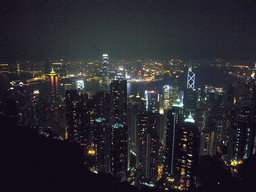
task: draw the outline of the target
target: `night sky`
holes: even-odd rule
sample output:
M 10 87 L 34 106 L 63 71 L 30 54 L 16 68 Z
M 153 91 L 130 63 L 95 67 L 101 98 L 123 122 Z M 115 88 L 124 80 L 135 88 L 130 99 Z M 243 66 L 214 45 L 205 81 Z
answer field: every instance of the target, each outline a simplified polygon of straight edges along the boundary
M 111 58 L 120 59 L 166 59 L 175 57 L 197 59 L 210 59 L 214 58 L 235 59 L 256 59 L 256 3 L 251 0 L 221 0 L 217 1 L 189 0 L 154 0 L 148 1 L 108 0 L 77 0 L 73 1 L 55 0 L 48 1 L 34 0 L 17 0 L 9 1 L 0 2 L 0 27 L 0 61 L 31 60 L 42 60 L 46 58 L 83 59 L 89 59 L 100 58 L 103 53 L 107 52 Z

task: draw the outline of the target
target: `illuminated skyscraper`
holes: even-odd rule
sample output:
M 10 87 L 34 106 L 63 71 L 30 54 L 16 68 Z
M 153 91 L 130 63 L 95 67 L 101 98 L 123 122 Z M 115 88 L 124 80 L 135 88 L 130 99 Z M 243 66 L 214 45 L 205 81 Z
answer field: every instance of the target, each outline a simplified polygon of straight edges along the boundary
M 157 91 L 153 91 L 155 90 L 151 91 L 145 90 L 146 111 L 154 113 L 158 113 L 159 111 L 159 103 L 160 99 L 159 92 Z
M 50 102 L 56 105 L 54 106 L 56 107 L 59 102 L 58 86 L 58 78 L 56 73 L 54 73 L 56 72 L 52 70 L 49 75 L 50 92 Z
M 51 129 L 55 129 L 59 123 L 58 112 L 59 104 L 59 100 L 58 83 L 58 79 L 57 75 L 53 69 L 52 70 L 49 75 L 49 94 L 48 101 L 47 105 L 46 110 L 48 125 L 47 127 Z
M 110 113 L 110 96 L 107 92 L 103 91 L 101 92 L 97 92 L 92 98 L 92 103 L 90 110 L 90 129 L 88 135 L 89 135 L 88 144 L 92 146 L 93 146 L 95 153 L 95 171 L 99 172 L 101 171 L 105 173 L 109 173 L 110 171 L 110 150 L 111 128 L 109 123 Z
M 192 72 L 192 67 L 190 67 L 188 68 L 187 83 L 187 89 L 195 89 L 195 74 L 196 73 Z
M 171 83 L 170 98 L 170 102 L 172 106 L 176 101 L 178 97 L 179 93 L 179 75 L 174 75 L 176 76 L 172 76 L 171 79 Z
M 240 162 L 240 163 L 245 159 L 246 159 L 251 155 L 253 154 L 254 142 L 255 133 L 254 126 L 255 119 L 253 117 L 252 111 L 250 107 L 243 107 L 241 108 L 237 108 L 234 112 L 233 122 L 231 128 L 232 129 L 231 134 L 231 143 L 230 141 L 231 149 L 231 161 L 235 164 Z
M 127 143 L 128 138 L 126 118 L 127 110 L 127 81 L 125 80 L 115 80 L 111 82 L 110 87 L 110 119 L 111 133 L 110 156 L 110 165 L 111 171 L 114 175 L 122 177 L 123 179 L 126 177 L 127 165 L 127 159 L 128 141 Z
M 66 91 L 66 118 L 68 127 L 67 128 L 67 132 L 68 140 L 72 141 L 76 141 L 82 144 L 88 143 L 87 142 L 88 138 L 90 135 L 88 131 L 90 120 L 89 114 L 87 109 L 86 108 L 87 103 L 88 99 L 88 95 L 83 95 L 78 93 L 77 90 L 68 90 L 70 91 Z
M 166 110 L 170 109 L 170 91 L 171 87 L 169 85 L 165 85 L 163 88 L 164 103 L 164 109 Z
M 200 137 L 200 156 L 207 155 L 213 156 L 216 155 L 217 143 L 217 137 L 216 130 L 211 127 L 206 127 L 202 132 L 201 130 Z
M 85 88 L 84 84 L 84 80 L 77 80 L 76 83 L 76 89 L 77 89 L 79 93 L 80 91 L 83 95 L 84 91 L 84 86 Z
M 95 154 L 95 171 L 100 172 L 109 173 L 110 164 L 109 157 L 110 147 L 109 136 L 110 134 L 109 127 L 110 129 L 108 120 L 103 117 L 100 117 L 94 120 L 93 126 L 94 130 L 93 131 L 93 143 Z
M 138 115 L 144 113 L 145 113 L 145 105 L 143 100 L 138 93 L 134 99 L 134 103 L 132 105 L 132 102 L 128 103 L 127 118 L 128 136 L 128 168 L 135 168 L 136 166 L 136 158 L 135 154 L 137 143 L 138 134 L 137 133 L 137 124 Z
M 39 102 L 38 100 L 39 90 L 35 90 L 33 93 L 33 95 L 31 97 L 31 102 L 29 104 L 29 111 L 30 127 L 32 127 L 36 129 L 38 132 L 39 124 Z
M 231 161 L 231 165 L 236 165 L 237 163 L 241 163 L 246 159 L 250 157 L 250 155 L 254 154 L 256 150 L 256 134 L 255 130 L 256 118 L 256 114 L 255 110 L 256 106 L 256 84 L 254 80 L 250 80 L 252 81 L 248 82 L 249 85 L 244 84 L 244 85 L 240 87 L 236 87 L 235 94 L 239 97 L 234 99 L 235 106 L 231 112 L 232 116 L 230 119 L 231 124 L 230 126 L 229 153 Z M 243 90 L 246 88 L 247 86 L 247 90 Z
M 192 89 L 185 89 L 184 92 L 184 100 L 183 98 L 184 106 L 186 114 L 187 115 L 191 112 L 195 111 L 196 105 L 196 94 L 194 90 Z
M 103 54 L 102 59 L 102 82 L 103 86 L 108 86 L 109 84 L 109 58 L 108 54 L 104 53 L 106 54 Z
M 158 168 L 159 146 L 159 137 L 158 132 L 159 134 L 160 118 L 160 114 L 152 113 L 153 112 L 150 112 L 146 113 L 137 115 L 137 136 L 138 134 L 136 149 L 136 169 L 140 171 L 140 179 L 148 179 L 151 181 L 156 182 L 157 180 L 158 172 Z
M 167 123 L 166 127 L 167 127 L 166 133 L 166 137 L 165 141 L 166 145 L 166 152 L 164 170 L 164 176 L 166 180 L 170 180 L 174 173 L 174 156 L 176 144 L 176 135 L 178 123 L 182 121 L 182 117 L 183 105 L 180 101 L 181 100 L 177 100 L 175 104 L 173 105 L 172 110 L 171 110 L 167 113 L 167 117 L 166 119 Z
M 173 110 L 168 113 L 167 118 L 168 124 L 167 122 L 166 155 L 166 160 L 164 168 L 164 172 L 167 183 L 168 182 L 167 186 L 175 188 L 179 188 L 181 190 L 186 190 L 196 186 L 196 164 L 198 160 L 199 156 L 199 133 L 197 127 L 193 123 L 194 121 L 191 116 L 190 116 L 183 121 L 181 115 L 182 111 L 181 104 L 176 104 L 177 107 L 173 107 Z

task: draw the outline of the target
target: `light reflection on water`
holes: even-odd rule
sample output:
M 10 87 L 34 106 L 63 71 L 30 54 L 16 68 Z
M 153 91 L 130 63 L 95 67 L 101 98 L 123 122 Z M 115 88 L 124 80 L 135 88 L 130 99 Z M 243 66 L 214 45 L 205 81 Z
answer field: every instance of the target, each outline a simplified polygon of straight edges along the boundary
M 226 72 L 225 73 L 226 68 L 220 67 L 199 67 L 195 69 L 192 70 L 195 72 L 196 76 L 196 80 L 195 87 L 197 88 L 201 88 L 205 86 L 205 85 L 217 87 L 224 87 L 227 85 L 237 81 L 241 81 L 242 80 L 238 78 L 230 75 Z M 158 90 L 162 95 L 162 90 L 164 85 L 167 85 L 172 86 L 171 78 L 168 76 L 163 79 L 164 80 L 159 81 L 143 82 L 128 82 L 127 85 L 127 95 L 135 95 L 140 94 L 140 96 L 144 96 L 145 89 L 146 90 Z M 94 96 L 97 92 L 102 90 L 102 88 L 98 81 L 94 80 L 94 81 L 86 83 L 86 88 L 85 86 L 86 91 L 91 91 L 92 96 L 93 94 Z M 185 72 L 180 75 L 179 80 L 179 90 L 182 91 L 186 88 L 186 81 L 187 75 L 186 70 L 185 68 Z

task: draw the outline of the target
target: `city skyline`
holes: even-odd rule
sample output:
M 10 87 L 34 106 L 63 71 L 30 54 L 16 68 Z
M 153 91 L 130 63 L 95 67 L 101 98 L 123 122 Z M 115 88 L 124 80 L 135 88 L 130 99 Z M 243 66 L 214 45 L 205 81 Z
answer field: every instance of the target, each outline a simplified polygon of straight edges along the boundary
M 193 2 L 184 0 L 180 1 L 118 1 L 77 1 L 73 3 L 66 1 L 43 2 L 38 3 L 28 0 L 1 3 L 1 24 L 3 28 L 0 34 L 1 53 L 0 58 L 3 61 L 30 60 L 42 60 L 46 58 L 58 57 L 66 59 L 83 58 L 87 59 L 96 58 L 106 51 L 113 59 L 150 58 L 154 59 L 176 57 L 191 58 L 195 59 L 200 58 L 210 59 L 214 58 L 235 59 L 255 59 L 255 22 L 254 11 L 256 6 L 254 2 L 249 0 L 244 2 L 236 0 L 230 1 L 207 2 L 201 1 Z
M 116 0 L 78 0 L 74 2 L 66 0 L 50 1 L 15 0 L 1 3 L 0 8 L 1 25 L 0 38 L 0 112 L 2 152 L 4 159 L 0 188 L 4 190 L 17 188 L 27 191 L 41 191 L 72 187 L 73 191 L 88 191 L 88 186 L 93 186 L 93 191 L 122 191 L 125 187 L 131 191 L 165 190 L 174 191 L 184 190 L 189 191 L 233 191 L 241 188 L 245 191 L 251 191 L 250 187 L 255 188 L 254 178 L 256 171 L 255 160 L 256 154 L 256 83 L 255 79 L 256 67 L 256 19 L 255 15 L 256 5 L 252 0 L 209 1 L 171 0 L 148 1 Z
M 202 66 L 197 62 L 193 63 L 193 71 L 189 62 L 178 59 L 174 59 L 167 62 L 144 62 L 140 60 L 136 62 L 124 62 L 119 66 L 108 68 L 108 61 L 111 57 L 104 53 L 101 61 L 85 63 L 79 61 L 75 62 L 52 61 L 46 62 L 36 71 L 33 62 L 17 63 L 16 71 L 7 64 L 1 64 L 0 69 L 2 81 L 0 99 L 0 107 L 1 116 L 10 120 L 15 125 L 22 126 L 21 131 L 25 131 L 25 127 L 35 131 L 43 138 L 64 142 L 79 143 L 82 159 L 80 163 L 96 175 L 116 177 L 128 185 L 141 189 L 148 187 L 158 190 L 191 190 L 195 187 L 198 192 L 201 187 L 209 189 L 208 182 L 221 188 L 223 184 L 228 186 L 235 182 L 240 173 L 239 166 L 243 166 L 246 161 L 255 156 L 256 142 L 254 125 L 255 121 L 255 74 L 256 68 L 243 65 L 235 65 L 218 60 Z M 214 166 L 223 173 L 218 176 L 211 168 L 205 172 L 204 166 Z M 32 173 L 33 187 L 39 187 L 41 179 L 35 179 Z M 56 157 L 51 153 L 43 153 L 39 152 L 42 157 Z M 242 178 L 241 188 L 250 180 Z M 29 170 L 20 174 L 29 174 L 32 169 L 28 163 Z M 9 131 L 3 126 L 2 131 Z M 53 174 L 60 174 L 57 169 Z M 25 152 L 24 161 L 28 158 Z M 217 85 L 217 78 L 221 84 Z M 49 145 L 54 149 L 54 144 Z M 22 80 L 16 80 L 23 76 Z M 49 181 L 49 185 L 55 185 Z M 33 140 L 38 136 L 34 135 Z

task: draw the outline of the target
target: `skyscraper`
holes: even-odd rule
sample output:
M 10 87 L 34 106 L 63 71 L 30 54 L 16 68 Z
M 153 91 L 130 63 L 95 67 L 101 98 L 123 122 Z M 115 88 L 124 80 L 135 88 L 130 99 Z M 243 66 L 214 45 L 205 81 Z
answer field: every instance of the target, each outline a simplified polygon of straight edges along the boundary
M 137 148 L 137 140 L 138 136 L 137 129 L 137 125 L 138 115 L 144 113 L 145 113 L 145 105 L 143 99 L 137 94 L 135 98 L 134 97 L 130 97 L 130 99 L 134 99 L 134 100 L 130 102 L 128 102 L 127 114 L 127 118 L 128 136 L 128 169 L 133 168 L 131 169 L 135 169 L 136 165 L 136 157 L 135 152 Z
M 210 155 L 212 156 L 216 155 L 217 143 L 217 137 L 216 130 L 214 128 L 210 127 L 206 127 L 205 129 L 201 131 L 200 136 L 200 156 L 206 155 Z
M 171 78 L 171 83 L 170 98 L 170 102 L 172 106 L 176 101 L 178 97 L 179 93 L 179 79 L 180 79 L 179 75 L 173 75 Z
M 196 102 L 195 85 L 195 74 L 196 73 L 192 72 L 192 67 L 190 67 L 188 68 L 187 81 L 187 89 L 184 90 L 184 107 L 185 115 L 188 115 L 191 111 L 192 113 L 193 117 L 195 112 L 196 106 Z
M 109 76 L 109 58 L 108 54 L 104 53 L 106 54 L 103 54 L 102 59 L 102 82 L 103 86 L 108 86 L 109 84 L 109 79 L 110 81 Z
M 95 154 L 95 171 L 100 172 L 109 173 L 110 164 L 109 157 L 110 148 L 109 137 L 110 133 L 109 128 L 109 123 L 107 119 L 103 118 L 96 118 L 93 125 L 94 130 L 93 131 L 93 143 Z
M 49 94 L 49 101 L 48 99 L 49 108 L 46 109 L 48 109 L 47 112 L 48 117 L 49 125 L 51 128 L 56 128 L 56 124 L 57 125 L 59 120 L 58 117 L 59 100 L 58 83 L 58 79 L 57 75 L 53 69 L 52 70 L 49 75 L 49 89 L 50 87 Z
M 152 90 L 152 91 L 145 90 L 146 111 L 154 113 L 158 113 L 159 111 L 159 103 L 160 99 L 159 92 L 157 91 Z
M 194 110 L 195 112 L 196 106 L 196 95 L 194 90 L 192 89 L 188 89 L 184 90 L 184 100 L 183 98 L 185 113 L 187 116 L 191 111 L 193 115 Z
M 111 128 L 109 123 L 110 115 L 110 110 L 109 112 L 110 104 L 110 94 L 104 91 L 100 91 L 102 92 L 97 92 L 93 97 L 91 101 L 90 110 L 91 115 L 90 116 L 90 122 L 89 137 L 88 144 L 94 148 L 95 154 L 95 171 L 99 172 L 101 171 L 105 173 L 109 173 L 110 171 L 110 148 L 111 132 Z
M 153 112 L 148 112 L 146 113 L 137 115 L 137 136 L 138 134 L 136 149 L 136 169 L 141 172 L 139 173 L 142 180 L 147 179 L 155 183 L 156 183 L 158 174 L 158 170 L 159 144 L 159 137 L 158 132 L 159 134 L 160 118 L 160 114 L 152 113 Z
M 164 175 L 166 181 L 170 181 L 171 178 L 174 174 L 174 156 L 176 144 L 176 135 L 178 123 L 182 121 L 183 117 L 182 119 L 183 104 L 179 101 L 181 100 L 177 100 L 175 104 L 173 105 L 172 110 L 171 110 L 167 113 L 167 117 L 166 119 L 167 123 L 166 128 L 167 126 L 166 135 L 166 141 L 165 156 Z
M 195 89 L 195 74 L 196 73 L 192 72 L 192 67 L 190 67 L 188 68 L 187 83 L 187 89 Z
M 55 104 L 56 107 L 59 102 L 58 86 L 58 78 L 56 73 L 54 73 L 56 72 L 52 70 L 49 75 L 50 92 L 50 98 L 49 98 L 51 103 Z
M 164 102 L 164 110 L 169 110 L 171 106 L 170 105 L 170 91 L 171 87 L 169 85 L 165 85 L 163 88 L 163 92 Z
M 125 80 L 115 80 L 111 82 L 110 87 L 110 124 L 111 128 L 110 159 L 110 165 L 111 171 L 114 175 L 122 177 L 124 179 L 126 176 L 127 166 L 127 162 L 128 138 L 126 118 L 127 110 L 127 81 Z
M 183 106 L 177 104 L 178 107 L 174 107 L 173 110 L 168 113 L 167 118 L 168 124 L 167 122 L 166 155 L 166 160 L 164 168 L 164 174 L 167 182 L 168 182 L 167 186 L 175 188 L 179 188 L 181 190 L 186 190 L 196 186 L 196 164 L 198 160 L 199 156 L 199 133 L 197 127 L 193 123 L 192 117 L 187 118 L 183 121 L 181 117 L 182 108 L 178 106 Z
M 256 120 L 251 119 L 252 115 L 252 110 L 248 107 L 241 107 L 243 108 L 239 108 L 235 109 L 234 113 L 233 122 L 231 128 L 232 129 L 231 134 L 231 140 L 230 144 L 232 145 L 231 150 L 231 160 L 235 165 L 240 162 L 240 164 L 243 160 L 248 158 L 253 152 L 254 142 L 255 130 L 254 130 L 252 122 Z
M 89 96 L 85 95 L 78 94 L 77 90 L 68 90 L 70 91 L 66 91 L 66 116 L 68 128 L 68 139 L 71 141 L 76 141 L 83 144 L 87 143 L 87 140 L 89 136 L 88 130 L 90 121 L 88 112 L 86 106 L 87 101 Z

